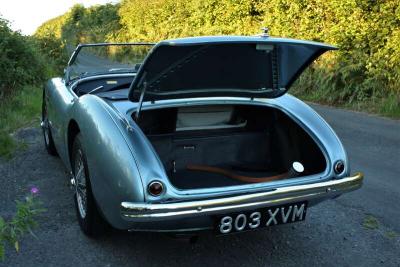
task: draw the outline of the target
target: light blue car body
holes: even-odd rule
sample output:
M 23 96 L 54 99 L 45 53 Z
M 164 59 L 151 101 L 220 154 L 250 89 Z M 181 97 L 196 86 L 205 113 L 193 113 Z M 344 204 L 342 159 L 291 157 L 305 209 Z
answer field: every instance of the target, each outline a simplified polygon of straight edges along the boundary
M 126 216 L 122 203 L 142 203 L 148 206 L 160 204 L 193 202 L 197 200 L 222 199 L 237 195 L 249 195 L 262 192 L 271 192 L 277 189 L 320 184 L 345 179 L 350 176 L 349 162 L 344 147 L 331 127 L 309 106 L 295 97 L 287 93 L 275 98 L 257 98 L 222 96 L 169 99 L 143 102 L 142 110 L 186 106 L 218 104 L 241 104 L 273 107 L 282 111 L 301 126 L 312 138 L 320 148 L 326 159 L 327 165 L 325 171 L 316 175 L 270 182 L 211 188 L 180 190 L 171 184 L 161 161 L 150 142 L 132 118 L 132 113 L 137 111 L 139 103 L 128 100 L 114 100 L 100 97 L 94 94 L 88 94 L 78 97 L 72 89 L 81 81 L 106 77 L 126 76 L 134 78 L 135 74 L 104 74 L 80 79 L 68 84 L 64 78 L 54 78 L 48 81 L 45 87 L 49 124 L 57 151 L 66 168 L 71 171 L 71 152 L 74 136 L 80 131 L 83 141 L 83 146 L 87 159 L 93 194 L 99 209 L 106 220 L 115 228 L 132 230 L 170 231 L 200 230 L 210 228 L 209 214 L 216 214 L 211 212 L 200 216 L 184 216 L 161 219 L 150 216 L 141 221 L 138 216 Z M 347 191 L 361 187 L 362 175 L 355 184 L 336 193 L 307 198 L 310 206 L 326 199 L 335 197 Z M 147 185 L 155 178 L 165 184 L 165 192 L 159 197 L 154 197 L 147 192 Z M 335 174 L 333 164 L 339 160 L 344 162 L 345 170 L 339 175 Z

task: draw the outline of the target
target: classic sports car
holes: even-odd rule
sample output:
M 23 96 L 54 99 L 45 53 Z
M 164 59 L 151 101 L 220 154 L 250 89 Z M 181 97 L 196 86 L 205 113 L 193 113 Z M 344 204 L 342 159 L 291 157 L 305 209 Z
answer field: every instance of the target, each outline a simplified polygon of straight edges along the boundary
M 304 220 L 309 207 L 361 187 L 363 178 L 361 173 L 350 174 L 350 165 L 342 143 L 328 124 L 309 106 L 286 92 L 298 77 L 319 55 L 336 47 L 316 42 L 270 37 L 266 34 L 258 36 L 219 36 L 186 38 L 162 41 L 156 44 L 140 43 L 80 44 L 72 54 L 63 78 L 53 78 L 46 84 L 43 94 L 43 108 L 42 125 L 46 149 L 50 154 L 59 156 L 72 175 L 78 221 L 84 233 L 90 236 L 99 235 L 109 226 L 119 229 L 134 231 L 194 232 L 210 229 L 222 234 L 255 229 Z

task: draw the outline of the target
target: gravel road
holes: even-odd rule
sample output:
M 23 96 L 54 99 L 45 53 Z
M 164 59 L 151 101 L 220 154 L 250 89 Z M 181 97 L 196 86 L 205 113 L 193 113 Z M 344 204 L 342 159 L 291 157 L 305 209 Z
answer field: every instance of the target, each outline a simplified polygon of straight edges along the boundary
M 359 113 L 314 105 L 312 106 L 331 124 L 341 138 L 348 152 L 353 171 L 362 170 L 366 177 L 364 187 L 360 190 L 321 204 L 309 210 L 306 221 L 291 225 L 278 226 L 259 231 L 220 237 L 216 237 L 209 233 L 201 235 L 196 243 L 190 243 L 186 240 L 177 240 L 165 235 L 152 233 L 131 233 L 115 231 L 98 240 L 92 240 L 84 236 L 79 230 L 73 204 L 72 191 L 68 186 L 68 177 L 60 160 L 46 154 L 39 129 L 33 128 L 23 129 L 16 133 L 16 138 L 23 140 L 27 145 L 27 149 L 18 153 L 15 158 L 9 161 L 0 161 L 0 216 L 11 216 L 14 211 L 14 200 L 21 198 L 28 192 L 30 186 L 34 185 L 40 187 L 40 197 L 47 211 L 38 218 L 40 226 L 34 230 L 37 238 L 28 235 L 21 242 L 19 254 L 8 246 L 5 261 L 0 262 L 0 266 L 164 266 L 172 265 L 187 266 L 384 266 L 400 266 L 400 122 Z

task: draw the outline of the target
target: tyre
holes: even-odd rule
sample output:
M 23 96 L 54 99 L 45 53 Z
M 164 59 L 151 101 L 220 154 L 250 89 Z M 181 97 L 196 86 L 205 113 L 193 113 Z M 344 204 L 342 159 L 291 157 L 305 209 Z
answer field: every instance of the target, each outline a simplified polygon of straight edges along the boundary
M 82 138 L 79 132 L 74 141 L 72 155 L 72 165 L 74 177 L 74 189 L 75 187 L 74 199 L 78 221 L 81 229 L 88 237 L 97 237 L 103 235 L 109 227 L 105 220 L 102 217 L 99 212 L 94 198 L 92 192 L 86 157 L 82 145 Z
M 55 146 L 50 127 L 48 116 L 46 100 L 45 95 L 45 91 L 43 91 L 42 111 L 42 119 L 41 126 L 43 133 L 45 147 L 48 153 L 49 154 L 53 156 L 57 156 L 58 154 Z

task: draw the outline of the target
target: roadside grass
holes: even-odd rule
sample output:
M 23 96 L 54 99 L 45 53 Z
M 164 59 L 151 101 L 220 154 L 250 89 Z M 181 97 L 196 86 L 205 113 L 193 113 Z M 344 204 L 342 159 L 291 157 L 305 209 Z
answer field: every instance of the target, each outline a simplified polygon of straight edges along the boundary
M 10 159 L 16 150 L 24 148 L 24 144 L 15 140 L 12 135 L 19 128 L 36 124 L 38 125 L 39 123 L 41 109 L 42 95 L 42 91 L 40 88 L 33 86 L 25 86 L 20 90 L 19 90 L 13 95 L 6 98 L 0 99 L 0 157 Z
M 318 89 L 311 91 L 305 92 L 294 88 L 291 93 L 302 100 L 335 107 L 364 112 L 379 115 L 385 117 L 396 119 L 400 119 L 400 95 L 395 94 L 387 96 L 383 98 L 371 98 L 360 101 L 355 100 L 347 102 L 339 103 L 335 101 L 336 97 L 335 95 L 329 95 L 333 92 L 328 92 L 322 89 Z
M 400 118 L 400 95 L 395 95 L 391 96 L 382 100 L 380 104 L 378 104 L 379 109 L 378 113 L 383 115 L 386 116 L 394 118 Z

